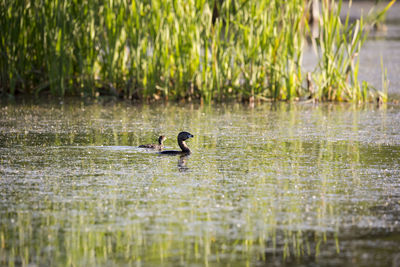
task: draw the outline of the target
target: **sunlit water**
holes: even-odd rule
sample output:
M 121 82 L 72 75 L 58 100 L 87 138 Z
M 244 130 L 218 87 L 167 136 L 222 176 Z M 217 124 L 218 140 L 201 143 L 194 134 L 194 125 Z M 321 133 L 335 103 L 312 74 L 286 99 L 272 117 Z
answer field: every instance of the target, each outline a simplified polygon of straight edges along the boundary
M 0 265 L 11 266 L 88 265 L 181 266 L 256 266 L 288 264 L 309 265 L 355 264 L 359 266 L 390 266 L 400 261 L 400 106 L 386 107 L 320 104 L 265 104 L 250 108 L 236 104 L 210 106 L 165 104 L 138 106 L 119 102 L 87 103 L 67 100 L 66 103 L 10 104 L 0 106 Z M 167 149 L 177 149 L 176 136 L 182 129 L 196 136 L 187 143 L 193 152 L 189 157 L 167 156 L 136 147 L 141 144 L 155 142 L 159 134 L 167 135 Z

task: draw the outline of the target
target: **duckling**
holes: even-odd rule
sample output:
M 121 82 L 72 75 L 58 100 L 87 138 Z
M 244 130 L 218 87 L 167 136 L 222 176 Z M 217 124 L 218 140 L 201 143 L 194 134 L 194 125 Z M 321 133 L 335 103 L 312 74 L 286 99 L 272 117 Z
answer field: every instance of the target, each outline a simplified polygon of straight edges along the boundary
M 139 148 L 145 148 L 158 150 L 162 150 L 164 147 L 163 143 L 167 138 L 164 136 L 159 136 L 158 140 L 158 144 L 150 144 L 140 145 Z

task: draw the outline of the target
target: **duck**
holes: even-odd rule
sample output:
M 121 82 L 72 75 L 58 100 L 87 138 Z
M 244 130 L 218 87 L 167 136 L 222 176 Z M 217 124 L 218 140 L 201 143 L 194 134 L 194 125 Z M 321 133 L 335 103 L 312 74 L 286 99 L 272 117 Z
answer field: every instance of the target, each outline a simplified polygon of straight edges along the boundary
M 150 144 L 140 145 L 139 148 L 145 148 L 158 150 L 162 150 L 164 147 L 163 143 L 167 138 L 165 136 L 161 135 L 162 136 L 159 136 L 158 140 L 158 144 Z
M 194 135 L 193 135 L 188 132 L 182 131 L 184 132 L 180 132 L 177 137 L 178 144 L 181 149 L 181 151 L 173 150 L 168 150 L 160 152 L 160 154 L 175 155 L 189 154 L 192 152 L 186 144 L 185 141 L 189 139 L 194 137 Z

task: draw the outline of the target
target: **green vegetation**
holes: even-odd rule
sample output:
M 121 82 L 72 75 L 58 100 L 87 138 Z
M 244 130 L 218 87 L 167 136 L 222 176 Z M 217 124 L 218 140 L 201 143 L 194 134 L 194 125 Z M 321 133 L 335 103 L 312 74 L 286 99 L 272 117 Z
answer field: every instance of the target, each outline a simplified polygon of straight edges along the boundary
M 165 0 L 145 1 L 112 0 L 103 2 L 71 0 L 45 0 L 41 1 L 23 0 L 8 1 L 2 0 L 0 4 L 0 48 L 1 52 L 0 69 L 1 94 L 15 95 L 19 93 L 39 95 L 45 93 L 62 96 L 69 95 L 96 96 L 100 94 L 112 94 L 131 99 L 201 99 L 205 101 L 232 99 L 288 100 L 311 97 L 321 100 L 352 101 L 367 101 L 375 97 L 376 92 L 370 90 L 368 85 L 360 86 L 357 79 L 358 65 L 357 57 L 366 34 L 361 20 L 351 25 L 348 20 L 343 24 L 339 17 L 341 2 L 337 5 L 332 1 L 329 9 L 324 5 L 320 25 L 320 34 L 314 42 L 319 56 L 319 66 L 312 75 L 313 91 L 306 84 L 307 75 L 301 68 L 302 55 L 309 29 L 306 17 L 309 3 L 305 0 L 285 1 L 272 0 L 254 1 L 230 0 L 219 1 L 203 0 Z

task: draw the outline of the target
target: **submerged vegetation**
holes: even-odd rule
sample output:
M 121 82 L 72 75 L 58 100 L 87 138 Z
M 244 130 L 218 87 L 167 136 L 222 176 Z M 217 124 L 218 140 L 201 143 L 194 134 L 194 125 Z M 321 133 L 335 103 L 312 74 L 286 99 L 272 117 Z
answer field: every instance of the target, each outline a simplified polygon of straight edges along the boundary
M 0 37 L 0 89 L 2 94 L 15 95 L 20 93 L 37 95 L 45 93 L 62 96 L 67 95 L 97 96 L 101 94 L 111 94 L 131 99 L 201 99 L 205 101 L 232 99 L 290 100 L 301 98 L 342 101 L 367 101 L 382 93 L 373 91 L 365 82 L 362 87 L 357 79 L 358 69 L 358 55 L 366 34 L 362 19 L 351 24 L 347 18 L 343 24 L 339 16 L 341 1 L 337 4 L 333 1 L 328 5 L 322 5 L 322 17 L 316 22 L 319 30 L 317 37 L 311 39 L 318 56 L 319 64 L 313 73 L 308 74 L 302 70 L 303 51 L 310 34 L 307 18 L 310 2 L 305 0 L 285 1 L 272 0 L 254 1 L 228 0 L 219 1 L 203 0 L 162 0 L 148 1 L 112 0 L 103 2 L 71 0 L 44 1 L 17 0 L 0 2 L 0 26 L 2 33 Z

